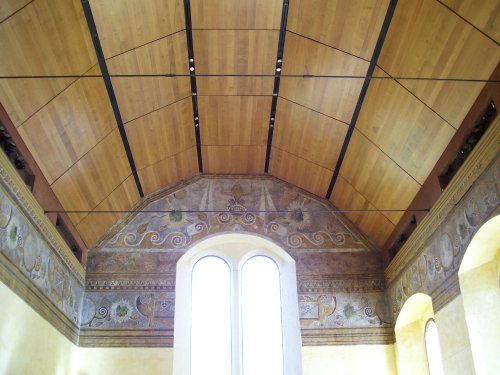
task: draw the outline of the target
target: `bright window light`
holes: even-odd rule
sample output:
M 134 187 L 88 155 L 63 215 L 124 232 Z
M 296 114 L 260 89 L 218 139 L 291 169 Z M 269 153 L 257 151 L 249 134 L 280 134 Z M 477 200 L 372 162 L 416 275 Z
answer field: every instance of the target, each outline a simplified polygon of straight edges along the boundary
M 437 327 L 434 320 L 430 319 L 426 324 L 425 333 L 425 341 L 430 375 L 443 375 L 443 371 L 441 351 L 438 332 Z
M 269 258 L 264 256 L 256 256 L 245 262 L 242 271 L 242 293 L 241 297 L 242 311 L 243 355 L 243 375 L 283 375 L 283 367 L 282 329 L 281 316 L 280 279 L 278 266 Z
M 198 261 L 192 270 L 192 318 L 191 341 L 191 375 L 231 375 L 231 343 L 230 290 L 230 270 L 228 264 L 219 257 L 209 256 Z

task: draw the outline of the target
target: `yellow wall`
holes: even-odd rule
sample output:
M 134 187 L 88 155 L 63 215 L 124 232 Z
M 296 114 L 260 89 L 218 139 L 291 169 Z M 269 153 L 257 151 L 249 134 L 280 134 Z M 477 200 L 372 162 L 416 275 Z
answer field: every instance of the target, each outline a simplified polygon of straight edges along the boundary
M 467 374 L 474 374 L 474 368 L 464 310 L 462 296 L 459 296 L 435 314 L 435 319 L 438 330 L 442 353 L 444 374 L 456 375 Z
M 416 293 L 409 298 L 405 303 L 398 316 L 395 328 L 397 364 L 399 373 L 407 375 L 424 375 L 429 374 L 429 372 L 425 342 L 425 327 L 427 322 L 430 318 L 434 318 L 434 315 L 431 297 L 422 293 Z
M 2 305 L 0 312 L 0 374 L 31 375 L 105 375 L 109 374 L 172 375 L 173 350 L 166 348 L 80 348 L 75 346 L 40 316 L 20 298 L 1 282 L 0 285 L 0 298 Z M 363 373 L 386 374 L 396 374 L 394 345 L 353 345 L 346 346 L 304 347 L 302 353 L 304 375 L 311 375 L 337 373 L 346 375 Z
M 445 374 L 474 374 L 474 364 L 470 347 L 469 334 L 467 330 L 467 324 L 465 320 L 465 315 L 462 296 L 459 296 L 436 313 L 435 319 L 439 334 L 439 340 L 441 343 L 441 349 L 443 357 L 443 368 Z
M 173 349 L 169 348 L 77 348 L 77 359 L 73 371 L 73 375 L 106 375 L 110 374 L 131 375 L 172 375 L 172 369 Z
M 0 282 L 0 299 L 1 303 L 0 314 L 0 374 L 25 375 L 37 374 L 66 375 L 70 373 L 74 345 L 61 334 L 4 284 Z
M 302 348 L 302 359 L 303 375 L 307 375 L 340 374 L 344 375 L 371 374 L 379 374 L 390 375 L 397 374 L 394 345 L 347 345 L 345 346 L 314 346 Z
M 500 269 L 500 255 L 496 259 L 477 268 L 469 271 L 459 276 L 463 299 L 463 303 L 475 367 L 476 374 L 480 375 L 487 374 L 500 374 L 500 361 L 497 359 L 500 352 L 500 320 L 498 316 L 500 309 L 500 291 L 498 284 Z
M 495 374 L 500 374 L 500 362 L 497 357 L 500 352 L 500 319 L 498 319 L 500 308 L 500 289 L 498 284 L 500 276 L 500 214 L 484 224 L 474 236 L 465 253 L 459 272 L 459 278 L 465 314 L 475 371 L 476 375 Z
M 168 348 L 80 348 L 75 346 L 40 316 L 20 298 L 1 282 L 0 285 L 0 298 L 2 305 L 0 312 L 0 374 L 31 375 L 101 375 L 109 374 L 172 375 L 173 350 Z M 386 374 L 396 374 L 394 345 L 353 345 L 346 346 L 304 347 L 302 353 L 304 375 L 311 375 L 337 373 L 346 375 L 363 373 Z
M 173 350 L 166 348 L 79 348 L 73 344 L 61 334 L 4 284 L 0 282 L 0 374 L 13 375 L 106 375 L 110 374 L 131 375 L 172 375 L 172 366 Z

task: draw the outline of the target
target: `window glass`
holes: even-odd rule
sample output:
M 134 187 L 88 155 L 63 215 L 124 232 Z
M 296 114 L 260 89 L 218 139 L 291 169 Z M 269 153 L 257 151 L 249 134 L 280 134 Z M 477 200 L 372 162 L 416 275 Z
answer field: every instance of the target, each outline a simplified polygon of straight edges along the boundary
M 425 333 L 425 341 L 430 375 L 443 375 L 443 369 L 442 364 L 441 351 L 437 327 L 434 320 L 430 319 L 426 324 Z
M 231 333 L 230 300 L 230 268 L 225 261 L 218 257 L 210 256 L 198 261 L 192 270 L 192 315 L 191 338 L 191 375 L 231 375 Z
M 276 264 L 269 258 L 262 256 L 256 256 L 245 262 L 242 271 L 242 292 L 241 296 L 242 312 L 243 356 L 243 375 L 278 375 L 283 374 L 283 358 L 281 313 L 280 280 L 279 270 Z

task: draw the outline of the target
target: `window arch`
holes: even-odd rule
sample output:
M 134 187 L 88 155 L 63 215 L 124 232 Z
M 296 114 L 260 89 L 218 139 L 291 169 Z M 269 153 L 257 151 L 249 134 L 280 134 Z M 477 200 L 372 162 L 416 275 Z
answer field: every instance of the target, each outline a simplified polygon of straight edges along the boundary
M 500 261 L 500 215 L 497 215 L 482 225 L 475 234 L 468 246 L 461 263 L 458 273 L 460 287 L 474 366 L 475 374 L 481 374 L 498 373 L 500 366 L 497 359 L 500 346 L 500 322 L 497 317 L 500 306 L 500 289 L 499 285 Z
M 242 234 L 226 234 L 207 239 L 192 247 L 177 263 L 174 335 L 174 375 L 196 375 L 197 364 L 191 363 L 198 360 L 191 356 L 197 356 L 196 342 L 193 353 L 193 335 L 197 335 L 193 319 L 196 313 L 196 288 L 200 281 L 198 271 L 206 264 L 210 263 L 225 264 L 229 270 L 230 286 L 230 324 L 231 348 L 230 375 L 241 375 L 245 369 L 245 375 L 262 373 L 262 369 L 254 366 L 256 357 L 260 355 L 247 350 L 252 347 L 258 347 L 264 343 L 269 344 L 282 353 L 282 359 L 274 360 L 274 366 L 284 375 L 301 375 L 301 346 L 295 264 L 294 260 L 282 249 L 273 243 L 257 236 Z M 252 314 L 247 312 L 245 305 L 259 304 L 259 312 L 266 312 L 265 320 L 273 321 L 280 326 L 275 331 L 275 340 L 268 340 L 268 331 L 259 334 L 258 328 L 266 329 L 252 323 Z M 257 281 L 263 278 L 263 273 L 268 273 L 268 280 L 265 289 L 262 284 L 255 282 L 255 271 L 259 276 Z M 263 297 L 267 293 L 271 300 L 282 302 L 273 307 L 268 301 L 265 307 Z M 215 346 L 209 337 L 203 345 Z M 207 365 L 202 364 L 204 374 L 208 374 Z M 202 283 L 204 288 L 210 283 Z M 250 332 L 256 332 L 253 338 Z M 211 294 L 205 290 L 206 295 Z
M 415 293 L 406 300 L 397 318 L 395 326 L 396 346 L 398 373 L 411 375 L 429 374 L 428 358 L 427 356 L 425 338 L 426 325 L 429 320 L 434 318 L 434 314 L 431 297 L 423 293 Z
M 443 375 L 443 368 L 441 350 L 437 326 L 434 319 L 430 318 L 426 323 L 424 336 L 429 372 L 430 375 Z

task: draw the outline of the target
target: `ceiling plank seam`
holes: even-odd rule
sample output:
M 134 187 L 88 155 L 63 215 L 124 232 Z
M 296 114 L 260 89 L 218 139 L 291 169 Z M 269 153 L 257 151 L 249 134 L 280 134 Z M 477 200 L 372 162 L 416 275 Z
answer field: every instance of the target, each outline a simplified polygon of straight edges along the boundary
M 353 133 L 370 83 L 375 69 L 389 28 L 395 11 L 398 0 L 391 0 L 386 13 L 384 20 L 370 63 L 355 109 L 344 140 L 340 154 L 335 167 L 333 175 L 326 194 L 326 199 L 330 199 L 332 193 L 338 177 L 351 138 Z
M 273 136 L 276 114 L 277 103 L 279 91 L 282 64 L 286 33 L 286 29 L 288 16 L 289 0 L 283 0 L 279 39 L 278 43 L 277 58 L 276 62 L 274 86 L 273 93 L 270 117 L 266 152 L 265 167 L 264 172 L 269 174 L 269 168 Z
M 82 5 L 87 23 L 98 61 L 102 76 L 112 108 L 126 154 L 140 197 L 143 198 L 144 196 L 143 190 L 139 178 L 136 166 L 133 157 L 126 133 L 124 125 L 119 108 L 103 52 L 92 12 L 90 5 L 89 0 L 81 0 Z
M 195 67 L 193 39 L 192 28 L 191 13 L 190 0 L 184 0 L 184 8 L 186 32 L 186 36 L 188 53 L 189 70 L 191 89 L 191 95 L 192 101 L 194 126 L 196 142 L 198 166 L 199 173 L 203 173 L 203 167 L 201 143 L 201 139 L 199 121 L 199 115 L 197 95 L 197 91 Z

